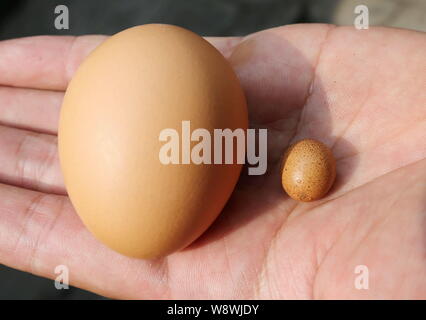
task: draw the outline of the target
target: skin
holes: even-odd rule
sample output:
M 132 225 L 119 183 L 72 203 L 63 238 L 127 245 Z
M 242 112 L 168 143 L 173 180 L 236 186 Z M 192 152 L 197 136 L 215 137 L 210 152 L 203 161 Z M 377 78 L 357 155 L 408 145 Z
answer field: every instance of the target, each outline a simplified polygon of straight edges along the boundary
M 426 298 L 426 92 L 423 87 L 426 82 L 426 36 L 422 33 L 397 29 L 375 28 L 364 30 L 326 25 L 293 25 L 263 31 L 244 38 L 213 38 L 209 39 L 230 61 L 240 78 L 248 99 L 251 127 L 268 129 L 268 172 L 262 176 L 242 176 L 235 191 L 220 217 L 205 234 L 189 247 L 164 259 L 146 261 L 128 258 L 111 251 L 95 240 L 82 224 L 67 198 L 58 164 L 56 132 L 63 91 L 82 59 L 103 40 L 104 36 L 25 38 L 0 42 L 0 263 L 52 279 L 56 277 L 54 270 L 58 264 L 69 267 L 71 284 L 113 298 L 165 299 L 170 298 L 263 298 L 267 299 L 288 298 L 350 298 Z M 332 148 L 337 161 L 337 181 L 325 198 L 311 203 L 299 203 L 291 199 L 282 191 L 280 180 L 280 157 L 290 143 L 308 137 L 320 140 Z M 357 290 L 354 284 L 359 275 L 354 272 L 360 264 L 369 269 L 369 290 Z

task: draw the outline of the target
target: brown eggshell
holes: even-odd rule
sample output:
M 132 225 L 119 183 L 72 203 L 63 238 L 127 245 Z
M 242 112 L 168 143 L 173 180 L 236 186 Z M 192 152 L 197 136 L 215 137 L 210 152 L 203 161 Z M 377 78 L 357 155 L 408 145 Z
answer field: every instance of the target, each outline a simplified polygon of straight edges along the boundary
M 306 202 L 317 200 L 325 196 L 331 187 L 335 179 L 336 173 L 336 166 L 334 157 L 330 149 L 325 145 L 317 140 L 309 139 L 304 139 L 290 146 L 283 157 L 282 170 L 282 185 L 284 189 L 290 197 L 296 200 Z
M 191 130 L 204 127 L 213 135 L 213 129 L 240 128 L 247 129 L 248 121 L 245 97 L 236 76 L 227 61 L 215 48 L 202 38 L 188 30 L 168 25 L 146 25 L 128 29 L 113 36 L 100 45 L 81 65 L 69 85 L 64 98 L 59 125 L 59 155 L 67 190 L 73 205 L 87 228 L 103 243 L 122 254 L 139 258 L 155 258 L 164 256 L 189 245 L 207 229 L 219 214 L 233 191 L 241 170 L 241 164 L 162 164 L 159 159 L 159 150 L 166 143 L 159 141 L 159 133 L 166 128 L 176 129 L 182 139 L 181 127 L 184 120 L 190 120 Z

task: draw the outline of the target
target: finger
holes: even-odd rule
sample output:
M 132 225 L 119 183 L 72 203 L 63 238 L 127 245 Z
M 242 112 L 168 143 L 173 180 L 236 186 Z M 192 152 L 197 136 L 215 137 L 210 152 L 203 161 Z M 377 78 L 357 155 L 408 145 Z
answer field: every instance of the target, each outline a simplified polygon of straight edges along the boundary
M 97 46 L 107 37 L 105 36 L 92 35 L 79 37 L 63 36 L 44 36 L 30 37 L 1 41 L 0 44 L 0 85 L 53 90 L 64 90 L 75 71 L 83 59 Z
M 0 126 L 0 156 L 0 182 L 50 193 L 66 194 L 58 158 L 57 145 L 57 137 L 50 135 L 12 128 Z
M 87 55 L 102 42 L 106 39 L 106 36 L 98 35 L 90 35 L 77 37 L 67 36 L 40 36 L 0 41 L 0 85 L 53 90 L 65 90 L 68 83 L 77 68 Z M 226 55 L 230 55 L 230 50 L 238 40 L 238 38 L 208 38 L 208 40 Z
M 63 96 L 63 92 L 9 87 L 0 87 L 0 125 L 30 130 L 43 133 L 56 134 L 58 123 L 60 107 L 62 102 Z
M 126 298 L 135 297 L 160 297 L 164 294 L 165 286 L 163 275 L 162 262 L 144 262 L 140 260 L 128 258 L 114 252 L 96 241 L 83 225 L 73 210 L 68 198 L 63 196 L 49 195 L 0 184 L 0 262 L 11 267 L 49 278 L 56 278 L 55 269 L 59 264 L 67 267 L 69 271 L 69 279 L 73 285 L 96 292 L 105 296 Z
M 229 58 L 231 55 L 235 47 L 240 43 L 243 38 L 241 37 L 206 37 L 204 38 L 220 51 L 225 58 Z

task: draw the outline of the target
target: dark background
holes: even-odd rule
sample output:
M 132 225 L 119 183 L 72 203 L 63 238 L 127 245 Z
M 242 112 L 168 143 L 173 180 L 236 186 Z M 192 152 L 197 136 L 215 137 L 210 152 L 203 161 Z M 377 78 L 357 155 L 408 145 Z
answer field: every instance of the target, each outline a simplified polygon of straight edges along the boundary
M 20 0 L 6 1 L 2 0 L 0 6 L 1 13 L 0 26 L 0 39 L 40 34 L 82 34 L 93 33 L 112 34 L 135 25 L 157 22 L 169 23 L 185 27 L 206 36 L 244 35 L 258 30 L 280 25 L 305 21 L 328 21 L 327 9 L 338 0 L 313 1 L 293 0 L 121 0 L 117 1 L 97 0 L 42 0 L 30 1 Z M 69 8 L 70 18 L 70 30 L 56 30 L 54 26 L 54 8 L 61 3 Z M 319 2 L 321 5 L 313 5 Z
M 403 27 L 426 31 L 426 0 L 243 0 L 90 0 L 0 0 L 0 40 L 28 36 L 46 34 L 69 35 L 92 34 L 112 34 L 135 25 L 150 23 L 167 23 L 182 26 L 204 36 L 220 36 L 243 35 L 271 27 L 294 23 L 313 22 L 320 22 L 340 24 L 353 24 L 355 5 L 366 4 L 370 12 L 370 24 Z M 8 268 L 0 264 L 0 299 L 104 299 L 100 296 L 75 288 L 64 290 L 56 290 L 52 280 L 48 280 Z M 56 30 L 54 26 L 55 15 L 54 10 L 57 5 L 66 5 L 69 10 L 69 30 Z

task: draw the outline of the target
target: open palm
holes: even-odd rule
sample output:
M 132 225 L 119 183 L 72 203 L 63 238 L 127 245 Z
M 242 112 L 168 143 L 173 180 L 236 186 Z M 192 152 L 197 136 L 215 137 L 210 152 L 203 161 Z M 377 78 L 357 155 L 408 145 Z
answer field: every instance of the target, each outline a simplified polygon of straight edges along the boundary
M 71 284 L 111 297 L 127 298 L 426 298 L 426 59 L 426 36 L 421 33 L 394 29 L 376 28 L 361 31 L 350 27 L 342 28 L 326 25 L 295 25 L 267 30 L 242 38 L 213 38 L 209 39 L 230 61 L 239 76 L 248 100 L 251 128 L 268 128 L 268 172 L 263 176 L 249 176 L 244 173 L 223 212 L 209 230 L 189 247 L 164 259 L 149 261 L 127 258 L 112 251 L 95 240 L 82 224 L 67 198 L 58 162 L 56 133 L 60 106 L 67 84 L 82 59 L 103 40 L 104 36 L 64 37 L 35 37 L 0 42 L 0 262 L 12 267 L 55 279 L 55 266 L 62 265 L 69 267 Z M 291 199 L 281 190 L 279 173 L 280 157 L 290 143 L 307 137 L 318 139 L 331 147 L 337 160 L 337 181 L 325 199 L 311 203 L 299 203 Z M 355 285 L 359 270 L 368 277 L 368 289 L 360 289 Z

